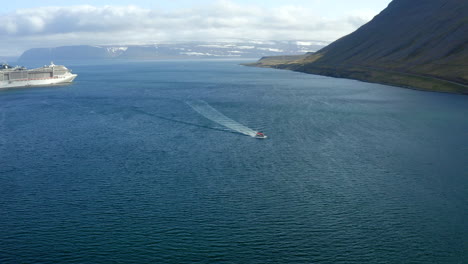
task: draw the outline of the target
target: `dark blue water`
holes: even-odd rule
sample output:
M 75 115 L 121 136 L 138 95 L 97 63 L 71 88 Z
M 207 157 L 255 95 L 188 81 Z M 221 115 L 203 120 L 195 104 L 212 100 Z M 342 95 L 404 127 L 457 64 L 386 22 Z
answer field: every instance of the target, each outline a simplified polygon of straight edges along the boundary
M 0 91 L 0 263 L 465 263 L 468 258 L 468 96 L 424 92 L 342 79 L 337 79 L 291 72 L 239 66 L 237 61 L 185 62 L 161 62 L 102 63 L 69 65 L 79 76 L 74 84 L 68 86 Z M 203 100 L 231 119 L 268 135 L 268 139 L 260 140 L 228 131 L 197 113 L 186 104 L 186 100 Z

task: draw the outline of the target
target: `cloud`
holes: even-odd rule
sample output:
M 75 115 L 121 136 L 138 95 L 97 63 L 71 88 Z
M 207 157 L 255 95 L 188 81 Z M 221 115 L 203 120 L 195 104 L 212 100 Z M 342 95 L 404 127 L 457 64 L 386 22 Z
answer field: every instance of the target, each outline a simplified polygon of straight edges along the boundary
M 75 44 L 138 44 L 177 41 L 224 40 L 230 39 L 311 40 L 332 41 L 351 32 L 369 20 L 369 12 L 356 12 L 337 19 L 328 19 L 317 14 L 311 9 L 294 6 L 283 6 L 279 8 L 263 8 L 253 5 L 248 6 L 235 4 L 227 0 L 223 0 L 207 6 L 169 11 L 142 8 L 135 6 L 108 6 L 100 7 L 87 5 L 68 7 L 44 7 L 32 9 L 20 9 L 8 14 L 0 14 L 0 34 L 5 44 L 3 50 L 10 45 L 20 49 L 25 49 L 33 47 L 50 47 Z

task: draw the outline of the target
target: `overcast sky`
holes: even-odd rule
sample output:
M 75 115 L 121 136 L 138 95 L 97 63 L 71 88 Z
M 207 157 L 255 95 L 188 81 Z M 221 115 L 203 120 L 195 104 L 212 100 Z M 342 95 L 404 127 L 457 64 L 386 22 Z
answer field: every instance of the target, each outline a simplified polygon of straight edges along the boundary
M 371 19 L 387 6 L 391 0 L 237 0 L 186 0 L 166 1 L 144 0 L 98 0 L 94 1 L 62 0 L 23 0 L 2 2 L 0 13 L 0 34 L 1 38 L 0 55 L 19 55 L 26 49 L 34 47 L 54 47 L 62 45 L 72 45 L 87 44 L 94 45 L 115 44 L 119 45 L 160 43 L 178 41 L 220 41 L 242 39 L 267 40 L 316 40 L 329 42 L 350 33 Z

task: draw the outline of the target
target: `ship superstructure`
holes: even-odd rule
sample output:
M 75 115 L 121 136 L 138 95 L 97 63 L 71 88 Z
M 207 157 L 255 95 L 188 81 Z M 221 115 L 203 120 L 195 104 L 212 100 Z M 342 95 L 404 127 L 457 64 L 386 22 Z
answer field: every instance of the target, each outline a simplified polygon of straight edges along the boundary
M 56 65 L 52 62 L 48 67 L 47 65 L 40 68 L 30 69 L 29 70 L 23 67 L 18 66 L 12 67 L 6 64 L 2 64 L 0 67 L 0 89 L 3 88 L 26 87 L 33 86 L 43 86 L 63 84 L 70 83 L 77 77 L 77 74 L 72 74 L 69 69 L 62 65 Z

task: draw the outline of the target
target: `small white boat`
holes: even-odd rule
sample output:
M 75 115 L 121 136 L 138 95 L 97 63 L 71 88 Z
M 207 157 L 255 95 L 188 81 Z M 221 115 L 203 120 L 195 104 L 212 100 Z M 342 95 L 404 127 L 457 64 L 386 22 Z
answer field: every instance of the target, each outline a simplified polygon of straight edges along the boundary
M 257 132 L 255 136 L 254 137 L 258 139 L 265 139 L 268 137 L 266 135 L 261 132 Z

